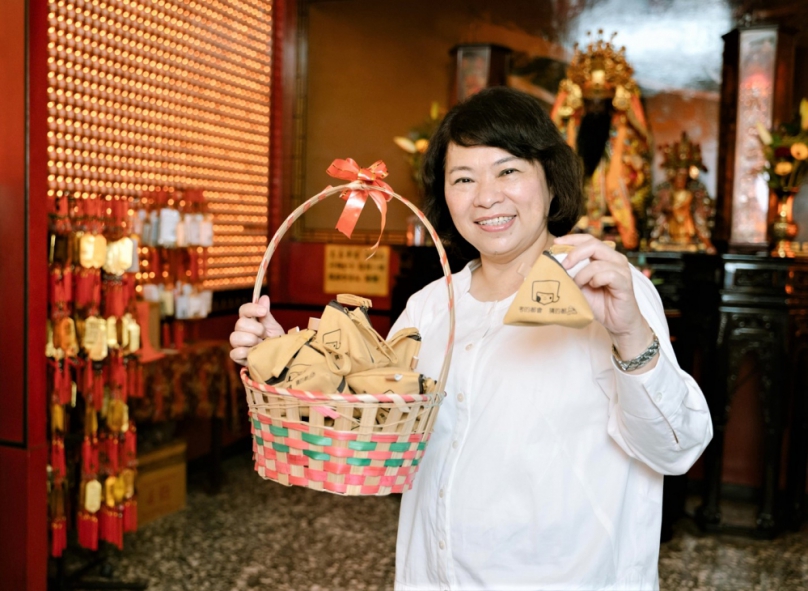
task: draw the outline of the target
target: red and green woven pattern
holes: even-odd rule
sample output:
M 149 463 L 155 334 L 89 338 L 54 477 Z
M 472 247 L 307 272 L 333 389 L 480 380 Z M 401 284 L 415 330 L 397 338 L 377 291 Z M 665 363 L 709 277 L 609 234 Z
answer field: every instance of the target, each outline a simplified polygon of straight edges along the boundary
M 255 469 L 262 477 L 282 484 L 302 486 L 339 494 L 382 495 L 392 493 L 401 493 L 410 488 L 418 465 L 423 455 L 429 435 L 424 433 L 416 433 L 402 436 L 395 433 L 376 433 L 363 436 L 356 432 L 338 431 L 327 427 L 317 428 L 314 434 L 307 424 L 281 421 L 281 425 L 273 424 L 272 418 L 254 413 L 251 418 Z
M 246 388 L 250 412 L 255 468 L 262 477 L 286 485 L 294 485 L 345 495 L 383 495 L 404 491 L 410 488 L 434 424 L 443 394 L 438 392 L 423 395 L 369 394 L 332 394 L 280 389 L 254 382 L 244 367 L 241 378 Z

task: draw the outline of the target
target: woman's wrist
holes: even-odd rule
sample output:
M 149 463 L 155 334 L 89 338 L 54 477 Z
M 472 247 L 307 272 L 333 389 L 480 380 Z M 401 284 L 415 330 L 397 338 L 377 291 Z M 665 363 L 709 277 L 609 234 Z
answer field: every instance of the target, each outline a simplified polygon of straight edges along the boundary
M 643 320 L 641 324 L 636 328 L 619 334 L 611 334 L 611 339 L 618 358 L 624 361 L 628 361 L 637 357 L 647 350 L 654 340 L 654 333 L 648 324 Z
M 660 346 L 659 341 L 655 333 L 652 333 L 653 337 L 651 345 L 640 354 L 629 360 L 623 360 L 619 358 L 617 351 L 613 348 L 613 355 L 614 361 L 621 371 L 626 373 L 633 374 L 644 373 L 654 368 L 657 363 Z

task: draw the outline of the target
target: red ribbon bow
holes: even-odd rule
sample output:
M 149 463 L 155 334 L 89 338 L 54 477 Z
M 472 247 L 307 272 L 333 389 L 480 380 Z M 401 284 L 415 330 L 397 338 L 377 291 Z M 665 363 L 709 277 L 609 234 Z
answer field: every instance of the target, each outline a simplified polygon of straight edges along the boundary
M 350 238 L 368 197 L 375 203 L 381 214 L 381 226 L 379 238 L 371 249 L 372 253 L 378 247 L 385 227 L 387 207 L 387 201 L 391 200 L 391 195 L 380 190 L 351 188 L 344 190 L 340 197 L 346 201 L 344 209 L 336 225 L 336 229 L 343 233 L 346 237 Z M 338 159 L 334 160 L 327 170 L 328 174 L 333 177 L 349 181 L 359 181 L 366 185 L 383 189 L 392 192 L 392 188 L 380 179 L 387 177 L 388 173 L 385 163 L 381 160 L 376 162 L 367 168 L 360 168 L 353 159 L 349 158 L 344 160 Z

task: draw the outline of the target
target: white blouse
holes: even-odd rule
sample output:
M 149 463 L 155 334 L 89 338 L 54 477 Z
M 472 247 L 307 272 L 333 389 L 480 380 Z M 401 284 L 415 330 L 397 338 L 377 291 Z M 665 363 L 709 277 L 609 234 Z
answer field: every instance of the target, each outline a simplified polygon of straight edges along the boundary
M 453 276 L 456 302 L 456 342 L 443 403 L 412 488 L 402 496 L 396 554 L 396 590 L 485 590 L 658 589 L 658 562 L 663 474 L 683 474 L 691 467 L 713 436 L 709 410 L 698 384 L 679 368 L 671 344 L 661 301 L 650 280 L 632 268 L 635 293 L 642 313 L 659 338 L 662 352 L 655 368 L 641 375 L 626 375 L 612 362 L 610 337 L 597 321 L 584 328 L 505 326 L 502 319 L 514 296 L 498 302 L 479 302 L 469 293 L 473 263 Z M 410 326 L 419 328 L 423 338 L 418 371 L 437 379 L 448 336 L 448 302 L 445 280 L 440 279 L 411 297 L 406 309 L 390 331 Z

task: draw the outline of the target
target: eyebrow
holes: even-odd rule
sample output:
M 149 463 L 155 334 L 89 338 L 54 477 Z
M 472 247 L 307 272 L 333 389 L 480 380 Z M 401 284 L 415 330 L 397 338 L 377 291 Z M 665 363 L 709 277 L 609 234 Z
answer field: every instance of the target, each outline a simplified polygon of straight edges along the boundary
M 493 163 L 493 166 L 498 166 L 507 162 L 514 160 L 522 160 L 519 157 L 511 155 L 512 156 L 507 156 L 498 160 Z M 446 174 L 451 174 L 458 171 L 472 171 L 471 167 L 467 166 L 456 166 L 448 170 Z

